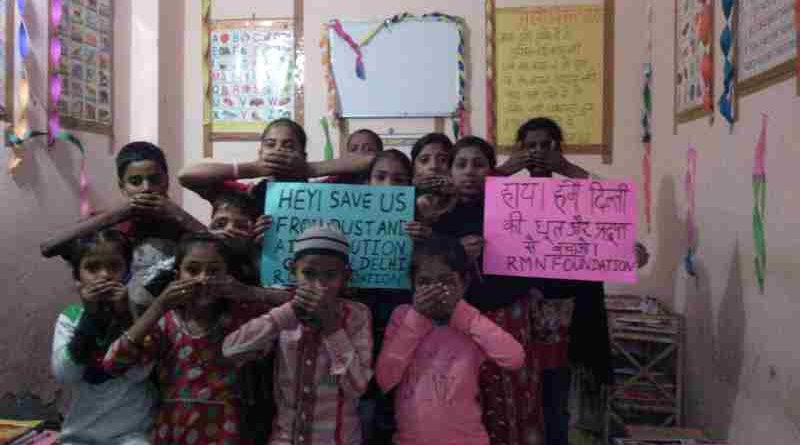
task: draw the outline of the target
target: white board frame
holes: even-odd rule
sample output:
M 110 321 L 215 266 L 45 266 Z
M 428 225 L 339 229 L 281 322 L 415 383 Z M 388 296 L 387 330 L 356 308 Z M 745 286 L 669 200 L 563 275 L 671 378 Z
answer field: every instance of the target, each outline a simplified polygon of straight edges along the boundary
M 450 117 L 456 114 L 460 102 L 459 91 L 459 59 L 458 48 L 460 41 L 458 23 L 420 17 L 406 19 L 398 23 L 391 23 L 388 28 L 382 30 L 362 49 L 366 80 L 359 79 L 355 74 L 356 58 L 355 52 L 331 27 L 328 32 L 331 44 L 331 67 L 339 98 L 339 117 L 348 119 L 369 118 L 410 118 Z M 409 91 L 421 91 L 423 83 L 427 94 L 440 91 L 444 84 L 448 90 L 446 98 L 427 110 L 413 111 L 402 110 L 398 101 L 409 97 Z M 342 20 L 342 27 L 357 43 L 372 30 L 381 25 L 382 21 L 366 21 Z M 381 91 L 380 101 L 369 101 L 370 92 L 359 102 L 354 103 L 352 91 L 364 82 L 375 91 Z M 391 78 L 377 77 L 383 86 L 369 85 L 370 80 L 385 73 L 405 73 L 407 82 L 403 85 L 392 84 Z M 433 43 L 441 44 L 440 52 L 422 51 L 426 46 L 430 48 Z M 429 66 L 425 62 L 436 61 L 436 70 L 421 69 L 420 65 Z M 373 103 L 387 108 L 374 111 L 369 111 Z M 431 78 L 431 72 L 438 73 L 439 77 Z

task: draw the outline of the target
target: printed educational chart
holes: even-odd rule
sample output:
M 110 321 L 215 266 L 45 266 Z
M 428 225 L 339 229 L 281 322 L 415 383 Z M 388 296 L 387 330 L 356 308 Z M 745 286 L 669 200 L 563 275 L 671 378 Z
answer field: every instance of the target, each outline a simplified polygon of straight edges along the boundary
M 113 115 L 112 99 L 113 95 L 113 0 L 51 0 L 50 6 L 61 4 L 61 23 L 53 32 L 58 36 L 61 51 L 60 66 L 56 68 L 61 76 L 61 89 L 57 104 L 57 108 L 61 118 L 61 125 L 65 127 L 91 131 L 96 130 L 111 130 Z
M 212 23 L 210 39 L 210 59 L 212 122 L 212 134 L 236 133 L 260 133 L 269 121 L 280 118 L 294 118 L 296 81 L 294 33 L 291 20 L 225 20 Z
M 576 5 L 518 8 L 498 8 L 496 12 L 496 77 L 495 81 L 497 144 L 503 147 L 513 146 L 518 127 L 532 116 L 548 116 L 555 119 L 564 128 L 566 143 L 579 151 L 586 146 L 599 146 L 605 143 L 603 131 L 604 125 L 605 61 L 604 50 L 605 34 L 605 12 L 602 5 Z
M 405 233 L 404 224 L 414 219 L 415 194 L 413 187 L 386 186 L 382 187 L 374 186 L 303 183 L 278 183 L 270 183 L 266 194 L 265 213 L 273 217 L 272 227 L 265 235 L 261 266 L 262 285 L 291 285 L 294 280 L 290 268 L 294 241 L 305 228 L 314 225 L 332 225 L 342 231 L 349 240 L 351 252 L 350 260 L 353 276 L 350 283 L 350 287 L 409 289 L 411 284 L 409 275 L 413 241 Z
M 634 247 L 636 238 L 635 222 L 636 217 L 634 185 L 631 181 L 589 180 L 508 177 L 504 178 L 487 178 L 484 229 L 486 243 L 484 253 L 484 272 L 488 274 L 598 281 L 636 282 L 636 263 Z
M 749 0 L 738 2 L 737 44 L 738 48 L 737 59 L 738 73 L 738 92 L 743 95 L 754 92 L 791 77 L 794 73 L 794 61 L 797 56 L 797 33 L 795 27 L 795 0 Z
M 681 122 L 687 121 L 708 113 L 703 111 L 706 89 L 712 87 L 704 82 L 702 74 L 702 67 L 703 59 L 706 54 L 706 48 L 703 43 L 700 26 L 703 22 L 702 16 L 709 0 L 676 0 L 676 15 L 675 60 L 676 64 L 675 81 L 675 112 Z

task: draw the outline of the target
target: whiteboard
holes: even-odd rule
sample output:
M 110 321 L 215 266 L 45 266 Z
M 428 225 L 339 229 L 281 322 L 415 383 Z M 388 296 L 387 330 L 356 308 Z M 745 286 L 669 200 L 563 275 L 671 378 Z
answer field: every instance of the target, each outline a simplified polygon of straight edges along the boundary
M 330 28 L 331 56 L 332 72 L 339 98 L 341 116 L 345 118 L 373 118 L 451 116 L 456 112 L 459 102 L 459 68 L 458 51 L 460 40 L 458 28 L 455 23 L 420 19 L 409 19 L 399 23 L 394 23 L 383 29 L 362 49 L 366 78 L 362 80 L 356 76 L 356 53 L 347 43 Z M 343 22 L 341 26 L 358 43 L 383 22 Z

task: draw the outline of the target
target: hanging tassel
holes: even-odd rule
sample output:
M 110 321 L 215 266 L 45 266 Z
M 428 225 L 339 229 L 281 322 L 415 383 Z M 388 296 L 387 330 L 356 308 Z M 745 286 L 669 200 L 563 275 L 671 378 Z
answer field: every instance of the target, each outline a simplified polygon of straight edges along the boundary
M 766 114 L 762 114 L 762 126 L 758 141 L 755 150 L 753 174 L 753 193 L 754 197 L 753 214 L 753 234 L 755 255 L 754 260 L 754 268 L 759 288 L 760 293 L 764 295 L 767 260 L 764 225 L 766 205 L 766 183 L 765 160 L 767 124 L 768 118 Z
M 324 160 L 331 160 L 334 158 L 333 147 L 331 139 L 329 123 L 327 118 L 323 116 L 320 120 L 324 135 L 325 139 L 324 152 Z

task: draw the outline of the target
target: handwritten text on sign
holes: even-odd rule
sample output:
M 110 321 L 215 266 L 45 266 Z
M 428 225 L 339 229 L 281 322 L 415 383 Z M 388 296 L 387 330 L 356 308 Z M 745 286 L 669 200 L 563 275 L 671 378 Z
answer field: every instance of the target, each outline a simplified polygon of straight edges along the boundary
M 290 285 L 294 280 L 290 269 L 294 241 L 305 228 L 317 224 L 330 224 L 340 229 L 348 239 L 351 251 L 350 265 L 353 270 L 352 287 L 373 288 L 410 288 L 409 273 L 412 249 L 412 242 L 405 233 L 404 224 L 414 219 L 414 187 L 388 187 L 298 183 L 274 183 L 269 185 L 266 196 L 265 213 L 272 216 L 274 222 L 265 237 L 261 268 L 262 283 L 266 285 Z
M 604 8 L 599 5 L 574 5 L 519 8 L 498 8 L 496 18 L 496 103 L 498 144 L 509 147 L 514 144 L 516 132 L 520 125 L 532 116 L 544 115 L 552 117 L 565 128 L 566 143 L 573 145 L 603 144 L 604 52 Z
M 484 258 L 484 271 L 489 274 L 603 281 L 632 282 L 636 281 L 636 264 L 634 250 L 635 236 L 635 199 L 633 183 L 626 181 L 610 181 L 509 177 L 511 178 L 487 178 L 484 232 L 487 241 Z

